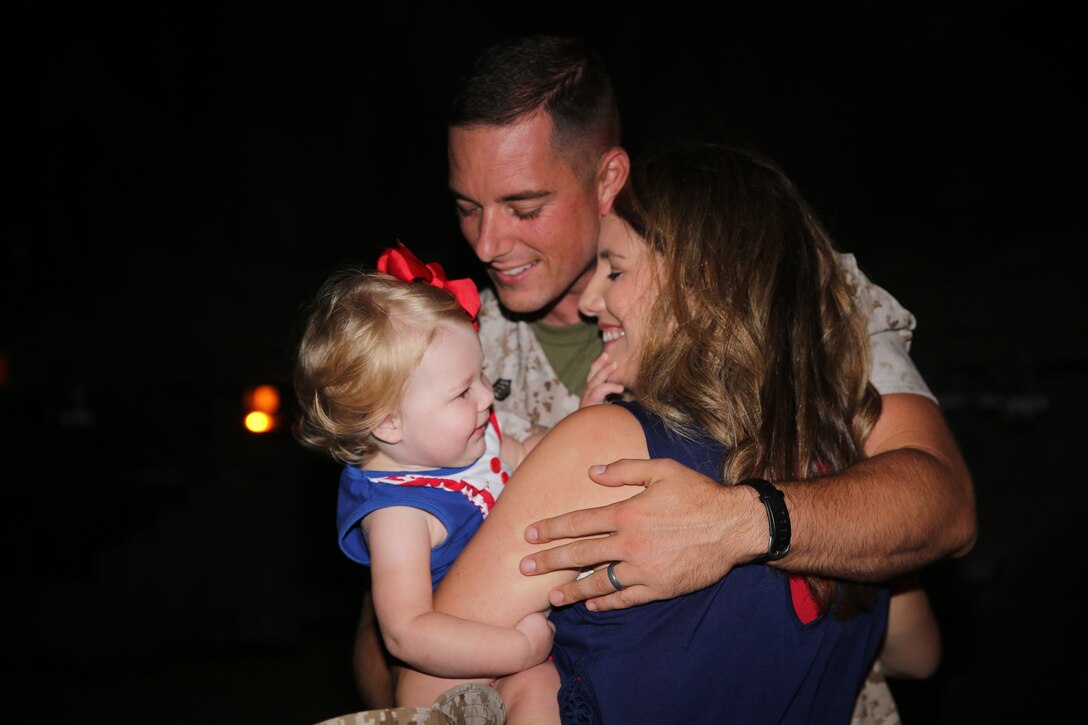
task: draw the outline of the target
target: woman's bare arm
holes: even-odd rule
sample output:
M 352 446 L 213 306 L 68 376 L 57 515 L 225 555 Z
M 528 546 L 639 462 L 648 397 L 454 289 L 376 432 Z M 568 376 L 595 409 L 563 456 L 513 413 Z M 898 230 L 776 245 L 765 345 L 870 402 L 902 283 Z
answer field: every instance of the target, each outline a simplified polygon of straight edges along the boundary
M 579 569 L 564 569 L 539 577 L 524 577 L 517 568 L 521 558 L 537 548 L 526 542 L 523 533 L 526 525 L 542 516 L 554 515 L 571 509 L 604 506 L 632 495 L 638 490 L 631 487 L 602 487 L 591 482 L 586 471 L 601 455 L 645 459 L 648 455 L 642 429 L 631 413 L 617 406 L 602 405 L 581 409 L 563 420 L 545 436 L 515 472 L 480 530 L 476 533 L 435 592 L 434 605 L 437 611 L 502 627 L 512 626 L 530 613 L 548 610 L 547 592 L 552 588 L 575 579 Z M 397 681 L 398 704 L 428 703 L 457 682 L 406 671 Z

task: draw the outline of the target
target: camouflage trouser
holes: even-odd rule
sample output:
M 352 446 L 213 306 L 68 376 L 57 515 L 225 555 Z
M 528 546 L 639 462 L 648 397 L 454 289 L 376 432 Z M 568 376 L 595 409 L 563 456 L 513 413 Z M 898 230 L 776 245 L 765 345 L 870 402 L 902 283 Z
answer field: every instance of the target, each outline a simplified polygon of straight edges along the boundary
M 316 725 L 448 725 L 451 721 L 443 714 L 428 708 L 419 708 L 399 707 L 364 711 L 340 716 L 317 723 Z
M 891 692 L 880 664 L 876 662 L 863 685 L 855 704 L 851 725 L 900 725 L 901 721 L 895 700 Z
M 325 720 L 315 725 L 503 725 L 505 721 L 505 709 L 501 697 L 494 689 L 475 683 L 469 683 L 451 689 L 439 697 L 431 708 L 395 707 L 353 713 Z

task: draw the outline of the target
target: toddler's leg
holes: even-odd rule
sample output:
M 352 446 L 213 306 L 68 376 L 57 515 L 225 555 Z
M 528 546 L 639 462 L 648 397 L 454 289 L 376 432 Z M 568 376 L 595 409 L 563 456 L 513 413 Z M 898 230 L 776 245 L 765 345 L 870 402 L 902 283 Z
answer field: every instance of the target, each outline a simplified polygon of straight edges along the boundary
M 506 707 L 507 721 L 510 725 L 558 725 L 560 718 L 557 698 L 560 685 L 558 674 L 551 660 L 546 662 L 519 673 L 499 679 L 494 684 Z
M 470 680 L 466 679 L 454 679 L 440 678 L 425 674 L 411 668 L 403 667 L 393 667 L 394 679 L 396 690 L 395 701 L 398 706 L 423 707 L 429 707 L 442 695 L 452 688 L 467 682 L 474 682 L 486 685 L 490 681 L 485 679 Z

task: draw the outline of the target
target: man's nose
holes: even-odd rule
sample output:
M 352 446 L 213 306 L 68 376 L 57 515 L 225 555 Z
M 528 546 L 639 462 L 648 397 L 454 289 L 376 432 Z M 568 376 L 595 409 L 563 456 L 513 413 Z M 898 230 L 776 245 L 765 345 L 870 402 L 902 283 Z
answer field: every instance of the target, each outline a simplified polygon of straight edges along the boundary
M 513 245 L 508 224 L 501 213 L 484 210 L 479 216 L 476 242 L 474 246 L 474 250 L 478 258 L 485 263 L 489 263 L 503 256 L 511 251 Z

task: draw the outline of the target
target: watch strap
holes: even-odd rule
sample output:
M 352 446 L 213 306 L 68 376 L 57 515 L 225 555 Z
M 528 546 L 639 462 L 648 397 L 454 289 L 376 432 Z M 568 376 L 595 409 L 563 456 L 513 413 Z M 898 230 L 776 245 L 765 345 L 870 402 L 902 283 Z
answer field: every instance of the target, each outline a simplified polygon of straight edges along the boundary
M 768 519 L 769 542 L 766 554 L 754 560 L 754 563 L 764 563 L 782 558 L 789 552 L 791 541 L 791 524 L 783 493 L 766 480 L 757 478 L 751 478 L 739 482 L 737 485 L 747 485 L 757 490 L 760 501 L 764 504 Z

